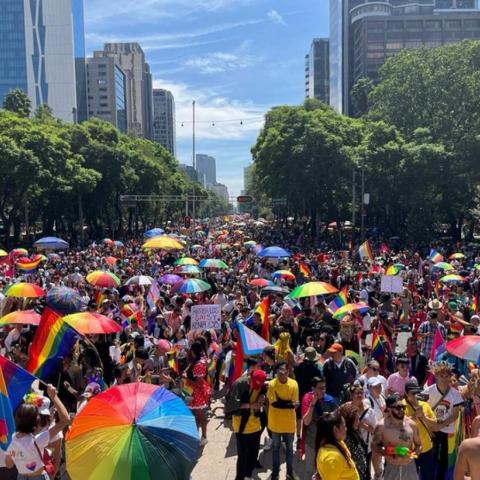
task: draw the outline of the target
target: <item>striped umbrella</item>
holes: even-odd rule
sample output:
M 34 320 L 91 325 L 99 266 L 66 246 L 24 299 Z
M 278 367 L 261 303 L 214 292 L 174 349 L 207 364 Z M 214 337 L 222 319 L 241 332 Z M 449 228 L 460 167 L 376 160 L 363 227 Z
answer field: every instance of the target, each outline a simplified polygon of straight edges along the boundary
M 80 295 L 78 291 L 74 289 L 66 287 L 53 287 L 48 292 L 46 298 L 46 304 L 60 313 L 65 314 L 69 314 L 80 311 L 85 309 L 87 305 L 85 300 Z
M 202 273 L 201 269 L 195 265 L 181 265 L 175 269 L 175 273 L 184 274 L 188 274 L 193 275 Z
M 198 261 L 192 258 L 188 257 L 184 257 L 180 258 L 175 261 L 175 265 L 179 266 L 188 265 L 198 265 Z
M 34 325 L 38 326 L 42 316 L 33 310 L 29 310 L 21 311 L 23 310 L 18 310 L 10 313 L 0 318 L 0 326 L 12 324 Z
M 13 284 L 6 289 L 5 295 L 9 297 L 37 298 L 45 296 L 45 292 L 42 288 L 37 285 L 31 283 L 21 282 L 19 283 Z
M 325 282 L 318 281 L 314 281 L 303 284 L 295 288 L 289 295 L 290 298 L 300 298 L 312 296 L 332 294 L 338 292 L 338 289 L 331 285 Z
M 202 280 L 196 279 L 186 279 L 186 280 L 179 282 L 173 286 L 172 291 L 180 293 L 190 294 L 199 293 L 209 290 L 212 287 L 208 283 Z
M 107 288 L 115 288 L 119 286 L 121 282 L 119 278 L 114 274 L 110 272 L 97 270 L 88 274 L 86 277 L 87 282 L 95 286 Z
M 219 259 L 203 259 L 202 261 L 201 259 L 199 266 L 202 268 L 210 268 L 227 269 L 228 265 L 223 261 Z
M 69 325 L 82 335 L 118 333 L 122 330 L 121 326 L 119 325 L 113 320 L 101 314 L 90 312 L 80 312 L 63 317 L 63 321 Z

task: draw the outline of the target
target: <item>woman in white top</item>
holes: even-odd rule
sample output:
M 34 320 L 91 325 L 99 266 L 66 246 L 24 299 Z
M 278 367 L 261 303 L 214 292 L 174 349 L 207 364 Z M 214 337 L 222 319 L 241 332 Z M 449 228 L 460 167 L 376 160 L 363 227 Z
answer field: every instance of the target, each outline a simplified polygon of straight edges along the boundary
M 63 404 L 58 397 L 56 389 L 52 385 L 48 385 L 47 390 L 48 397 L 51 399 L 57 411 L 59 419 L 56 423 L 47 430 L 41 431 L 39 414 L 37 406 L 30 404 L 21 404 L 17 409 L 15 415 L 16 431 L 8 448 L 5 460 L 6 466 L 8 468 L 16 467 L 18 471 L 18 480 L 49 480 L 43 460 L 44 450 L 52 441 L 69 423 L 69 416 L 67 411 Z

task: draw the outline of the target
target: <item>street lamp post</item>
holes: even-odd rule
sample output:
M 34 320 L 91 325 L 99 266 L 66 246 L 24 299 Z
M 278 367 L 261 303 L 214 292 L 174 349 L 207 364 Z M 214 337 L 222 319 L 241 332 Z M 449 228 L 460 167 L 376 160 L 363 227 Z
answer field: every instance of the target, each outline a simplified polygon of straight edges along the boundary
M 195 131 L 195 106 L 196 102 L 193 99 L 192 106 L 192 113 L 193 119 L 192 126 L 193 124 L 192 133 L 192 164 L 195 171 L 196 171 L 196 154 Z M 195 196 L 195 179 L 192 183 L 193 187 L 193 191 L 192 212 L 192 220 L 193 230 L 195 230 L 196 205 Z

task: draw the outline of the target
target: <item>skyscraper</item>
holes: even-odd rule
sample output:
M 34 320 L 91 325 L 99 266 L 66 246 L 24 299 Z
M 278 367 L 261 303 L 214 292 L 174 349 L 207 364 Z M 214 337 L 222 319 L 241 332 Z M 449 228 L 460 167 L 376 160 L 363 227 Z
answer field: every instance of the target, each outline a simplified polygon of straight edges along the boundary
M 55 116 L 69 122 L 77 121 L 79 112 L 82 116 L 86 111 L 85 71 L 80 60 L 84 57 L 83 0 L 1 0 L 0 8 L 0 103 L 9 90 L 20 88 L 28 94 L 34 109 L 43 104 L 49 104 Z M 78 73 L 75 65 L 78 58 Z
M 126 75 L 127 131 L 136 135 L 147 138 L 151 138 L 151 133 L 152 113 L 153 109 L 151 87 L 152 83 L 148 64 L 145 63 L 145 56 L 143 51 L 138 43 L 105 43 L 103 51 L 95 52 L 95 57 L 105 56 L 114 58 L 116 63 Z
M 356 0 L 330 0 L 330 103 L 337 111 L 348 114 L 355 113 L 351 100 L 351 89 L 360 78 L 368 77 L 374 81 L 378 81 L 378 70 L 388 57 L 406 48 L 434 47 L 467 39 L 480 39 L 480 12 L 477 0 L 417 0 L 413 3 L 409 0 L 386 0 L 382 1 Z
M 157 142 L 164 146 L 174 157 L 176 154 L 176 147 L 175 114 L 175 104 L 173 95 L 170 91 L 162 89 L 153 89 L 153 141 Z
M 326 38 L 315 38 L 312 42 L 310 50 L 306 57 L 306 70 L 305 74 L 306 80 L 306 89 L 305 94 L 306 98 L 315 98 L 325 103 L 329 104 L 329 40 Z
M 196 168 L 198 175 L 198 180 L 203 186 L 216 185 L 216 160 L 215 158 L 205 154 L 196 154 Z
M 121 132 L 126 133 L 127 129 L 126 92 L 126 78 L 124 73 L 120 67 L 115 63 L 115 59 L 111 57 L 106 57 L 99 56 L 87 59 L 88 105 L 88 111 L 89 117 L 96 117 L 111 123 L 117 127 Z

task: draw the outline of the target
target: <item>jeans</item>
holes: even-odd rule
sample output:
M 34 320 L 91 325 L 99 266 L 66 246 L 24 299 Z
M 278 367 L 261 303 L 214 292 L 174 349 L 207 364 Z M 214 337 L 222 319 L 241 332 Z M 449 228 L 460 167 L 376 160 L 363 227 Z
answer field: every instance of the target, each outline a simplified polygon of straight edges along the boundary
M 49 480 L 49 477 L 47 473 L 43 473 L 43 474 L 33 476 L 29 476 L 21 474 L 18 474 L 17 480 Z
M 272 478 L 278 478 L 280 469 L 280 451 L 282 437 L 286 445 L 286 454 L 287 474 L 293 473 L 293 447 L 294 433 L 280 433 L 272 432 Z
M 421 453 L 416 461 L 417 468 L 420 475 L 420 480 L 434 480 L 435 476 L 435 452 L 433 448 L 428 451 L 424 453 Z
M 244 434 L 236 433 L 237 456 L 236 475 L 235 480 L 244 480 L 245 477 L 252 477 L 257 460 L 260 444 L 261 431 L 248 434 Z

